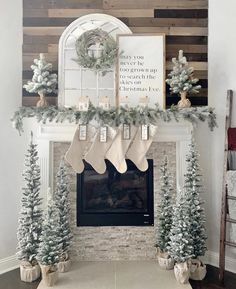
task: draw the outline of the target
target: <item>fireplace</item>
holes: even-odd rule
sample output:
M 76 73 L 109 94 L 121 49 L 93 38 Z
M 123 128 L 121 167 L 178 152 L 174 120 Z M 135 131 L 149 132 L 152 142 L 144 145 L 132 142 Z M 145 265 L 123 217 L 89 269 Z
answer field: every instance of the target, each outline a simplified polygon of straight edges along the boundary
M 153 226 L 154 221 L 153 210 L 153 160 L 148 159 L 149 167 L 147 171 L 143 172 L 139 171 L 131 161 L 127 160 L 127 172 L 121 175 L 107 159 L 106 162 L 107 168 L 105 174 L 99 174 L 88 164 L 85 165 L 85 171 L 81 174 L 77 174 L 77 226 Z
M 192 128 L 191 124 L 184 122 L 159 123 L 157 134 L 147 154 L 147 158 L 153 160 L 154 168 L 153 167 L 154 203 L 154 226 L 77 226 L 77 175 L 70 166 L 69 169 L 70 192 L 71 216 L 71 227 L 73 231 L 74 239 L 71 255 L 74 260 L 88 261 L 119 260 L 156 260 L 156 250 L 154 246 L 156 239 L 156 230 L 157 226 L 159 194 L 160 186 L 159 171 L 160 165 L 163 159 L 163 151 L 167 152 L 170 163 L 170 171 L 174 178 L 177 189 L 183 185 L 183 177 L 186 170 L 185 156 L 189 149 L 189 144 L 191 140 L 191 136 Z M 47 201 L 47 188 L 51 187 L 53 191 L 55 187 L 55 178 L 61 159 L 68 149 L 77 126 L 70 123 L 49 123 L 47 124 L 41 124 L 37 136 L 42 185 L 41 186 L 41 193 L 44 198 L 44 205 Z

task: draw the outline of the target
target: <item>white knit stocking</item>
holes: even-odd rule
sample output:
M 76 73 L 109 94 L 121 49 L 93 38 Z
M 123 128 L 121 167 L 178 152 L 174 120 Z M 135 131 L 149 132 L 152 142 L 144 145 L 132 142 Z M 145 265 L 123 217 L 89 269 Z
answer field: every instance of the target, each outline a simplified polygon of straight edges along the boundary
M 146 158 L 146 154 L 152 143 L 154 137 L 157 130 L 157 126 L 150 125 L 149 128 L 149 139 L 147 140 L 142 140 L 141 137 L 141 126 L 139 127 L 131 145 L 130 146 L 126 154 L 126 158 L 131 160 L 136 166 L 140 171 L 146 171 L 148 168 L 148 163 Z
M 106 169 L 105 157 L 107 152 L 111 145 L 115 136 L 116 136 L 116 129 L 109 127 L 107 129 L 107 141 L 105 142 L 100 142 L 100 130 L 98 130 L 98 131 L 92 145 L 89 150 L 86 154 L 84 158 L 84 160 L 90 164 L 94 169 L 94 170 L 100 174 L 101 174 L 105 173 Z
M 87 137 L 85 141 L 81 141 L 79 138 L 79 125 L 77 128 L 75 132 L 73 140 L 65 156 L 66 161 L 68 162 L 77 173 L 82 173 L 84 169 L 84 164 L 83 159 L 84 155 L 89 149 L 95 136 L 97 131 L 95 127 L 89 124 L 87 126 Z
M 107 152 L 106 155 L 106 159 L 107 159 L 114 165 L 118 172 L 123 173 L 127 171 L 127 166 L 125 158 L 125 155 L 134 137 L 137 130 L 137 127 L 133 126 L 130 127 L 130 139 L 126 140 L 127 139 L 123 139 L 123 126 L 124 125 L 120 126 L 117 134 L 111 146 Z

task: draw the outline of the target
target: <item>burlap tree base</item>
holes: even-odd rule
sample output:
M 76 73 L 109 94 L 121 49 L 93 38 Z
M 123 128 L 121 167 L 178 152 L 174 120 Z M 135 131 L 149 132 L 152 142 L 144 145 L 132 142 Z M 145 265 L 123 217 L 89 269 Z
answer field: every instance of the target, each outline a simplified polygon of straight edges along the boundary
M 176 263 L 174 267 L 174 272 L 176 279 L 179 283 L 184 284 L 188 283 L 190 275 L 190 269 L 188 265 L 187 261 L 183 263 Z
M 191 260 L 190 275 L 190 279 L 195 280 L 203 280 L 205 278 L 207 270 L 206 269 L 206 265 L 202 263 L 199 259 L 193 259 Z
M 22 262 L 20 265 L 20 276 L 22 281 L 27 282 L 32 282 L 36 280 L 40 277 L 40 268 L 37 264 L 33 266 L 28 262 Z
M 58 279 L 58 270 L 56 266 L 52 266 L 42 265 L 40 264 L 41 269 L 42 273 L 42 280 L 46 286 L 50 287 L 54 286 Z

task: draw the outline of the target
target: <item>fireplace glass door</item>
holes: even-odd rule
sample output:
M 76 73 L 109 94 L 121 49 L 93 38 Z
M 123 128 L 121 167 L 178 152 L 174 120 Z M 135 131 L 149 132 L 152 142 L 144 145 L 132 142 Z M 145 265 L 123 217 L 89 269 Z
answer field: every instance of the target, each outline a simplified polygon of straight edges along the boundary
M 98 174 L 90 165 L 86 164 L 84 172 L 77 175 L 77 224 L 80 226 L 84 226 L 133 225 L 153 225 L 153 161 L 148 159 L 149 165 L 148 171 L 143 172 L 139 171 L 131 161 L 127 160 L 127 164 L 128 168 L 126 173 L 120 174 L 110 162 L 106 160 L 107 169 L 104 174 Z

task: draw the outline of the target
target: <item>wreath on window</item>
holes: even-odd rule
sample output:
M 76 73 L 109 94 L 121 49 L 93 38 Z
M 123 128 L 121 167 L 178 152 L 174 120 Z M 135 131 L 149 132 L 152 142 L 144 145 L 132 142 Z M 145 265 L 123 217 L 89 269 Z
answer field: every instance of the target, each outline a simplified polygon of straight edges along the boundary
M 98 28 L 84 32 L 76 41 L 75 47 L 77 55 L 77 59 L 73 59 L 81 66 L 95 71 L 100 71 L 105 72 L 109 70 L 115 64 L 117 56 L 118 48 L 115 40 L 105 31 Z M 95 56 L 95 52 L 90 47 L 95 46 L 99 47 L 99 52 L 98 50 Z

